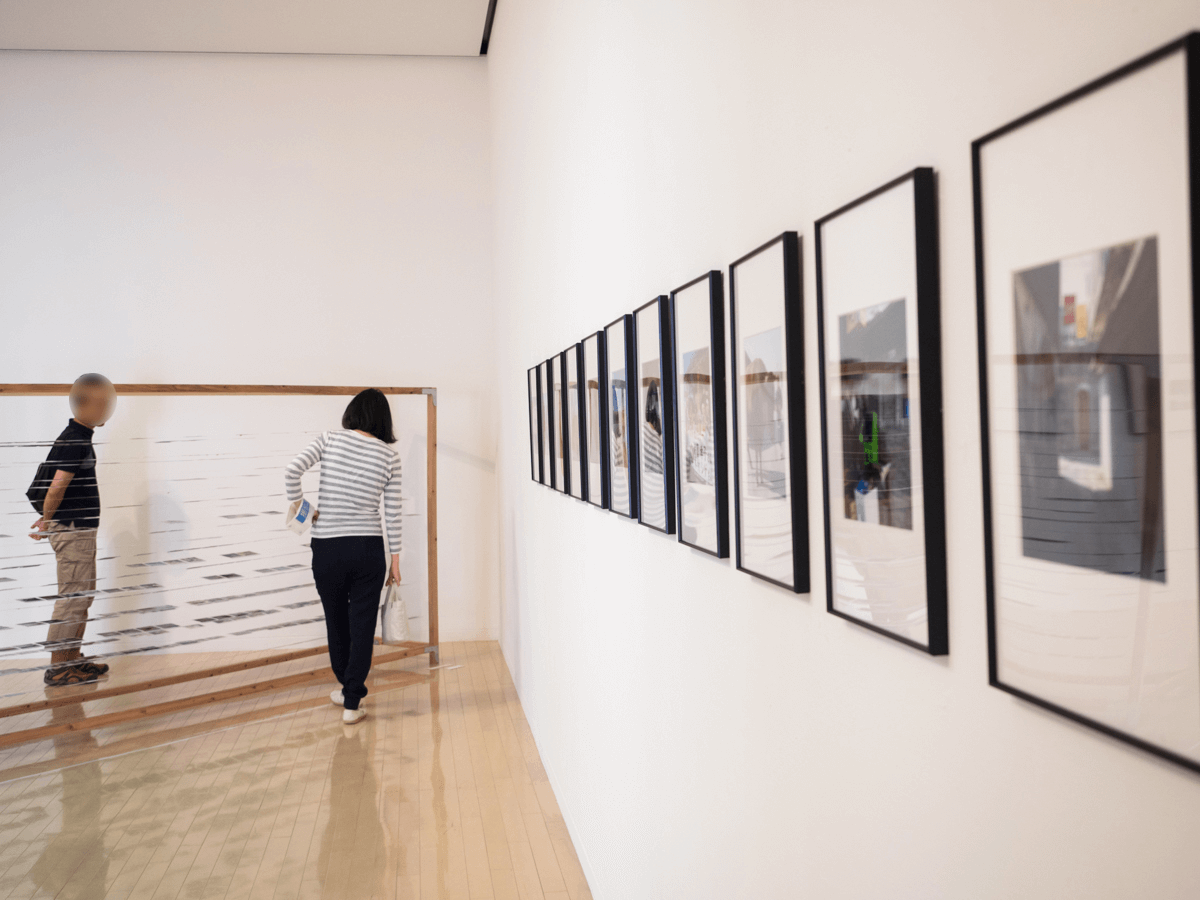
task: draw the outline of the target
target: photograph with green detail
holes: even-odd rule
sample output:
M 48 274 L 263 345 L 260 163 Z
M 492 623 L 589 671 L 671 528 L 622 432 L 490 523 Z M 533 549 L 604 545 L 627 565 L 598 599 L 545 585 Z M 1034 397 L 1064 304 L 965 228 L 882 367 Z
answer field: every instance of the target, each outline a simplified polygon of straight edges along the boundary
M 839 316 L 840 369 L 844 514 L 847 519 L 907 529 L 912 529 L 912 484 L 905 299 L 897 299 Z

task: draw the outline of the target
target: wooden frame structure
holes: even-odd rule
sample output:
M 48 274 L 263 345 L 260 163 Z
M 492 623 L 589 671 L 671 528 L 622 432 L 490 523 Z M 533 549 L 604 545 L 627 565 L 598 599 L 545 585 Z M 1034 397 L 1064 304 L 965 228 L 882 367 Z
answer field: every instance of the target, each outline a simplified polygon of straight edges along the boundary
M 374 663 L 385 663 L 429 653 L 431 667 L 439 662 L 437 527 L 437 389 L 429 387 L 379 387 L 387 395 L 425 395 L 426 401 L 427 443 L 428 641 L 408 641 L 375 655 Z M 131 709 L 78 719 L 69 723 L 46 725 L 0 735 L 0 747 L 36 740 L 64 731 L 84 731 L 135 719 L 149 717 L 313 682 L 324 676 L 326 669 L 322 667 L 289 675 Z M 323 645 L 245 660 L 239 662 L 91 691 L 85 695 L 74 693 L 0 708 L 0 719 L 195 681 L 199 681 L 327 653 L 328 647 Z M 356 395 L 365 386 L 290 385 L 152 384 L 117 384 L 117 395 Z M 71 384 L 0 384 L 0 396 L 68 396 Z

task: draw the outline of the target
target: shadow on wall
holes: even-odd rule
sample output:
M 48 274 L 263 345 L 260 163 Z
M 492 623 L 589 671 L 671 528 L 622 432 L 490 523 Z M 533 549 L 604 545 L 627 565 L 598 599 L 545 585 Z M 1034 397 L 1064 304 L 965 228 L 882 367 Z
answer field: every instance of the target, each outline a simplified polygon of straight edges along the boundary
M 501 649 L 505 656 L 513 681 L 519 692 L 522 682 L 521 655 L 521 604 L 518 599 L 521 585 L 527 582 L 524 566 L 525 554 L 510 556 L 502 552 L 499 564 L 503 570 L 502 574 L 507 582 L 500 598 L 502 606 L 500 627 Z M 511 537 L 520 534 L 515 512 L 511 512 L 509 518 L 509 526 L 506 533 Z M 506 565 L 506 561 L 511 558 L 517 562 L 511 569 Z M 506 643 L 512 649 L 511 655 L 504 653 Z

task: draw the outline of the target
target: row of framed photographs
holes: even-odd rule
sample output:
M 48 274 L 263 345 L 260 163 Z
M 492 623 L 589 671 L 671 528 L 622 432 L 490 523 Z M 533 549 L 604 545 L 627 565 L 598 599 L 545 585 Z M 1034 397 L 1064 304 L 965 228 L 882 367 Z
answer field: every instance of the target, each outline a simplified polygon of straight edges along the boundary
M 718 558 L 729 557 L 729 499 L 732 493 L 736 565 L 741 571 L 801 594 L 810 587 L 807 480 L 804 333 L 800 236 L 787 231 L 729 265 L 727 305 L 723 272 L 713 270 L 651 301 L 528 371 L 531 477 L 535 481 L 648 526 Z M 936 655 L 948 652 L 942 490 L 939 310 L 935 181 L 932 169 L 919 168 L 816 223 L 823 462 L 828 490 L 825 511 L 829 611 Z M 726 400 L 727 333 L 733 422 L 732 491 L 729 482 Z
M 1196 357 L 1200 322 L 1200 34 L 1193 32 L 992 132 L 972 144 L 989 684 L 1195 771 L 1200 771 L 1200 467 Z M 716 557 L 729 556 L 727 443 L 732 443 L 734 547 L 738 569 L 797 592 L 809 590 L 804 333 L 800 236 L 788 231 L 729 265 L 727 280 L 715 270 L 655 299 L 528 372 L 532 479 L 646 525 Z M 921 167 L 815 222 L 816 308 L 828 611 L 934 655 L 948 652 L 937 203 L 934 172 Z M 732 442 L 726 436 L 726 390 L 732 398 Z M 977 500 L 952 491 L 950 502 L 970 509 Z

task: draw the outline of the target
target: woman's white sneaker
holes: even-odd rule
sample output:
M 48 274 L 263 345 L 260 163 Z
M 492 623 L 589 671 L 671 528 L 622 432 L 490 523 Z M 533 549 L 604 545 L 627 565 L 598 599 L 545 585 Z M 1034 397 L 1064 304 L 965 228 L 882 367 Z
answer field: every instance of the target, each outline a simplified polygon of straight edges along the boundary
M 355 724 L 366 717 L 366 711 L 361 708 L 352 710 L 347 708 L 343 712 L 342 718 L 343 724 Z
M 330 697 L 332 703 L 338 707 L 344 706 L 344 697 L 341 689 L 336 689 L 331 692 Z

